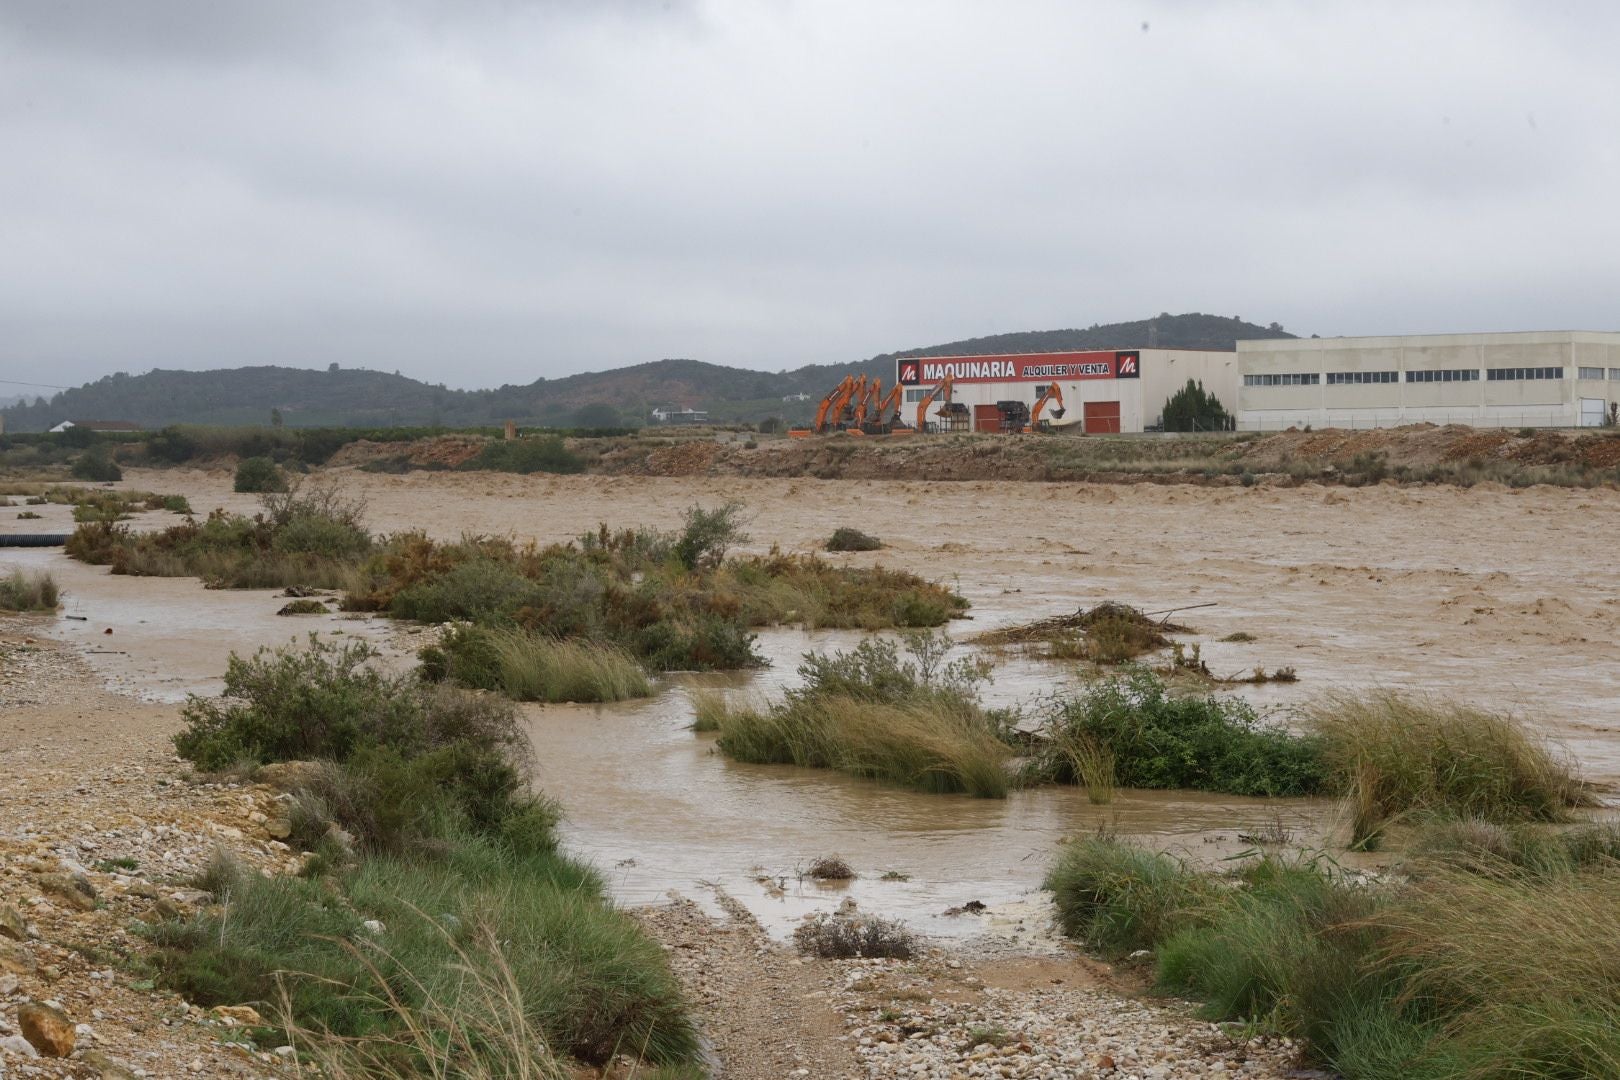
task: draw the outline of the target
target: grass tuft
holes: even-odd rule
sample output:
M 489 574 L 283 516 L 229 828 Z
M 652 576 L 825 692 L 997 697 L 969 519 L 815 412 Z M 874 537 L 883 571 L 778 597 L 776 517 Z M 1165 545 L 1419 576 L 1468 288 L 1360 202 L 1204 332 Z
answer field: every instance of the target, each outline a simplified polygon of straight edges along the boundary
M 53 576 L 45 571 L 26 573 L 20 568 L 13 568 L 9 575 L 0 577 L 0 612 L 51 612 L 57 609 L 60 602 L 61 592 Z
M 1435 813 L 1500 821 L 1566 821 L 1571 808 L 1593 805 L 1593 798 L 1569 764 L 1515 717 L 1458 704 L 1383 692 L 1357 696 L 1339 695 L 1323 699 L 1310 712 L 1308 725 L 1320 743 L 1329 784 L 1349 799 L 1354 843 L 1373 844 L 1389 820 L 1416 813 Z
M 562 641 L 520 629 L 493 629 L 462 624 L 453 626 L 436 645 L 421 650 L 423 676 L 432 681 L 446 679 L 466 687 L 497 691 L 517 701 L 562 702 L 610 702 L 650 696 L 654 689 L 644 670 L 627 652 L 611 645 L 585 641 Z
M 895 643 L 871 638 L 847 653 L 806 655 L 798 671 L 806 683 L 769 707 L 728 709 L 717 715 L 720 751 L 739 761 L 827 768 L 938 793 L 963 792 L 982 797 L 1004 798 L 1012 786 L 1008 766 L 1014 752 L 1004 737 L 1004 718 L 980 708 L 974 686 L 988 675 L 982 666 L 969 661 L 942 663 L 948 640 L 941 635 L 915 635 L 908 640 L 913 660 L 902 661 Z

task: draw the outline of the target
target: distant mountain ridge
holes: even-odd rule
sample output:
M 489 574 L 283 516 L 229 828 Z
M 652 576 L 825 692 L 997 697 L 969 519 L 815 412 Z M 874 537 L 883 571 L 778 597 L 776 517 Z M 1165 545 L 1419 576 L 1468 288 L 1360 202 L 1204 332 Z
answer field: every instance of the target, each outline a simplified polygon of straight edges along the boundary
M 666 359 L 621 368 L 482 390 L 455 390 L 396 374 L 334 365 L 325 371 L 268 365 L 203 371 L 156 369 L 141 375 L 115 374 L 46 399 L 2 409 L 7 431 L 43 431 L 64 419 L 130 420 L 152 429 L 175 423 L 224 424 L 267 423 L 274 408 L 288 426 L 495 425 L 512 418 L 522 424 L 602 426 L 614 422 L 645 422 L 649 410 L 663 403 L 705 409 L 719 421 L 755 421 L 774 415 L 793 422 L 809 417 L 817 400 L 847 373 L 864 373 L 892 380 L 896 356 L 972 355 L 1116 348 L 1174 348 L 1233 349 L 1238 339 L 1294 337 L 1275 323 L 1266 328 L 1236 318 L 1194 313 L 1084 328 L 1006 333 L 881 354 L 857 363 L 813 365 L 776 373 L 728 367 L 690 359 Z

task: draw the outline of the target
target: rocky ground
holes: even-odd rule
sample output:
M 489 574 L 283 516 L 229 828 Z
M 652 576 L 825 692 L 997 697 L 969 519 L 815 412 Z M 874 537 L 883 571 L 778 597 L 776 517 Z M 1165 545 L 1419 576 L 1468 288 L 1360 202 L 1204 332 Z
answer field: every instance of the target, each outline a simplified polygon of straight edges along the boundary
M 264 1076 L 278 1072 L 277 1047 L 254 1044 L 242 1022 L 256 1019 L 250 1011 L 203 1011 L 155 987 L 148 946 L 138 924 L 191 909 L 208 898 L 189 884 L 222 849 L 268 872 L 293 872 L 300 858 L 276 837 L 286 835 L 280 794 L 263 784 L 197 782 L 172 754 L 167 739 L 180 724 L 175 706 L 145 704 L 107 691 L 69 648 L 29 636 L 25 618 L 0 626 L 0 1078 Z M 1129 980 L 1047 939 L 1040 949 L 1003 944 L 927 951 L 908 961 L 807 959 L 768 937 L 742 906 L 720 894 L 718 919 L 687 898 L 640 913 L 691 994 L 723 1077 L 1285 1077 L 1296 1054 L 1289 1045 L 1241 1043 L 1191 1016 L 1185 1004 L 1140 998 Z
M 279 830 L 277 795 L 264 786 L 189 783 L 166 743 L 177 722 L 174 707 L 146 705 L 103 691 L 78 658 L 61 646 L 32 639 L 14 618 L 0 628 L 0 1077 L 147 1077 L 260 1076 L 273 1071 L 274 1047 L 257 1048 L 242 1036 L 246 1013 L 211 1015 L 153 987 L 147 946 L 132 929 L 138 922 L 189 910 L 207 897 L 187 884 L 221 848 L 272 871 L 296 867 L 296 856 L 270 834 Z
M 1197 1077 L 1266 1078 L 1323 1075 L 1295 1068 L 1299 1051 L 1285 1040 L 1244 1040 L 1193 1018 L 1187 1003 L 1143 997 L 1135 980 L 1066 948 L 1032 950 L 988 942 L 945 950 L 924 947 L 914 959 L 809 959 L 770 939 L 742 906 L 721 893 L 717 898 L 725 917 L 712 918 L 690 899 L 642 912 L 643 922 L 668 948 L 675 969 L 693 996 L 724 1077 L 988 1078 L 1162 1080 Z

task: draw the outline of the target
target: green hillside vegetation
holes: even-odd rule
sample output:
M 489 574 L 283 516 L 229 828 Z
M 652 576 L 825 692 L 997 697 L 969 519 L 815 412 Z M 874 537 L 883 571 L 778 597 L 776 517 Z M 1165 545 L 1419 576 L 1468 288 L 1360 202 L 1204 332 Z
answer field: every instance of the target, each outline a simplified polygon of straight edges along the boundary
M 1153 319 L 1069 329 L 1002 334 L 880 354 L 858 363 L 811 365 L 780 373 L 736 368 L 689 359 L 666 359 L 616 369 L 478 390 L 457 390 L 382 371 L 333 365 L 324 371 L 272 365 L 205 371 L 154 370 L 140 375 L 117 373 L 80 387 L 0 410 L 8 432 L 42 432 L 63 419 L 128 420 L 150 429 L 176 424 L 228 425 L 269 424 L 291 428 L 374 426 L 496 427 L 509 418 L 526 426 L 595 427 L 645 423 L 651 409 L 667 403 L 704 409 L 718 422 L 757 422 L 772 416 L 795 422 L 809 418 L 818 399 L 847 373 L 864 372 L 890 380 L 898 355 L 968 355 L 1006 352 L 1149 347 L 1232 349 L 1237 338 L 1292 337 L 1274 323 L 1268 328 L 1233 318 L 1195 313 L 1173 316 L 1166 313 Z M 809 401 L 783 400 L 803 393 Z

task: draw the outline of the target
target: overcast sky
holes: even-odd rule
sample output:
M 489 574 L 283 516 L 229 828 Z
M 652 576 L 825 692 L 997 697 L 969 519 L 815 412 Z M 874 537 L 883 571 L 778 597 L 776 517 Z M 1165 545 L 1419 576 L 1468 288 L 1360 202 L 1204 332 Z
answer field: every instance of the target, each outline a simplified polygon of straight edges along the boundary
M 1620 322 L 1620 5 L 1603 3 L 923 2 L 519 2 L 515 0 L 0 0 L 0 378 L 67 385 L 121 370 L 269 363 L 372 366 L 460 386 L 491 385 L 679 356 L 771 370 L 1010 330 L 1082 326 L 1184 311 L 1206 311 L 1323 334 L 1616 327 Z

